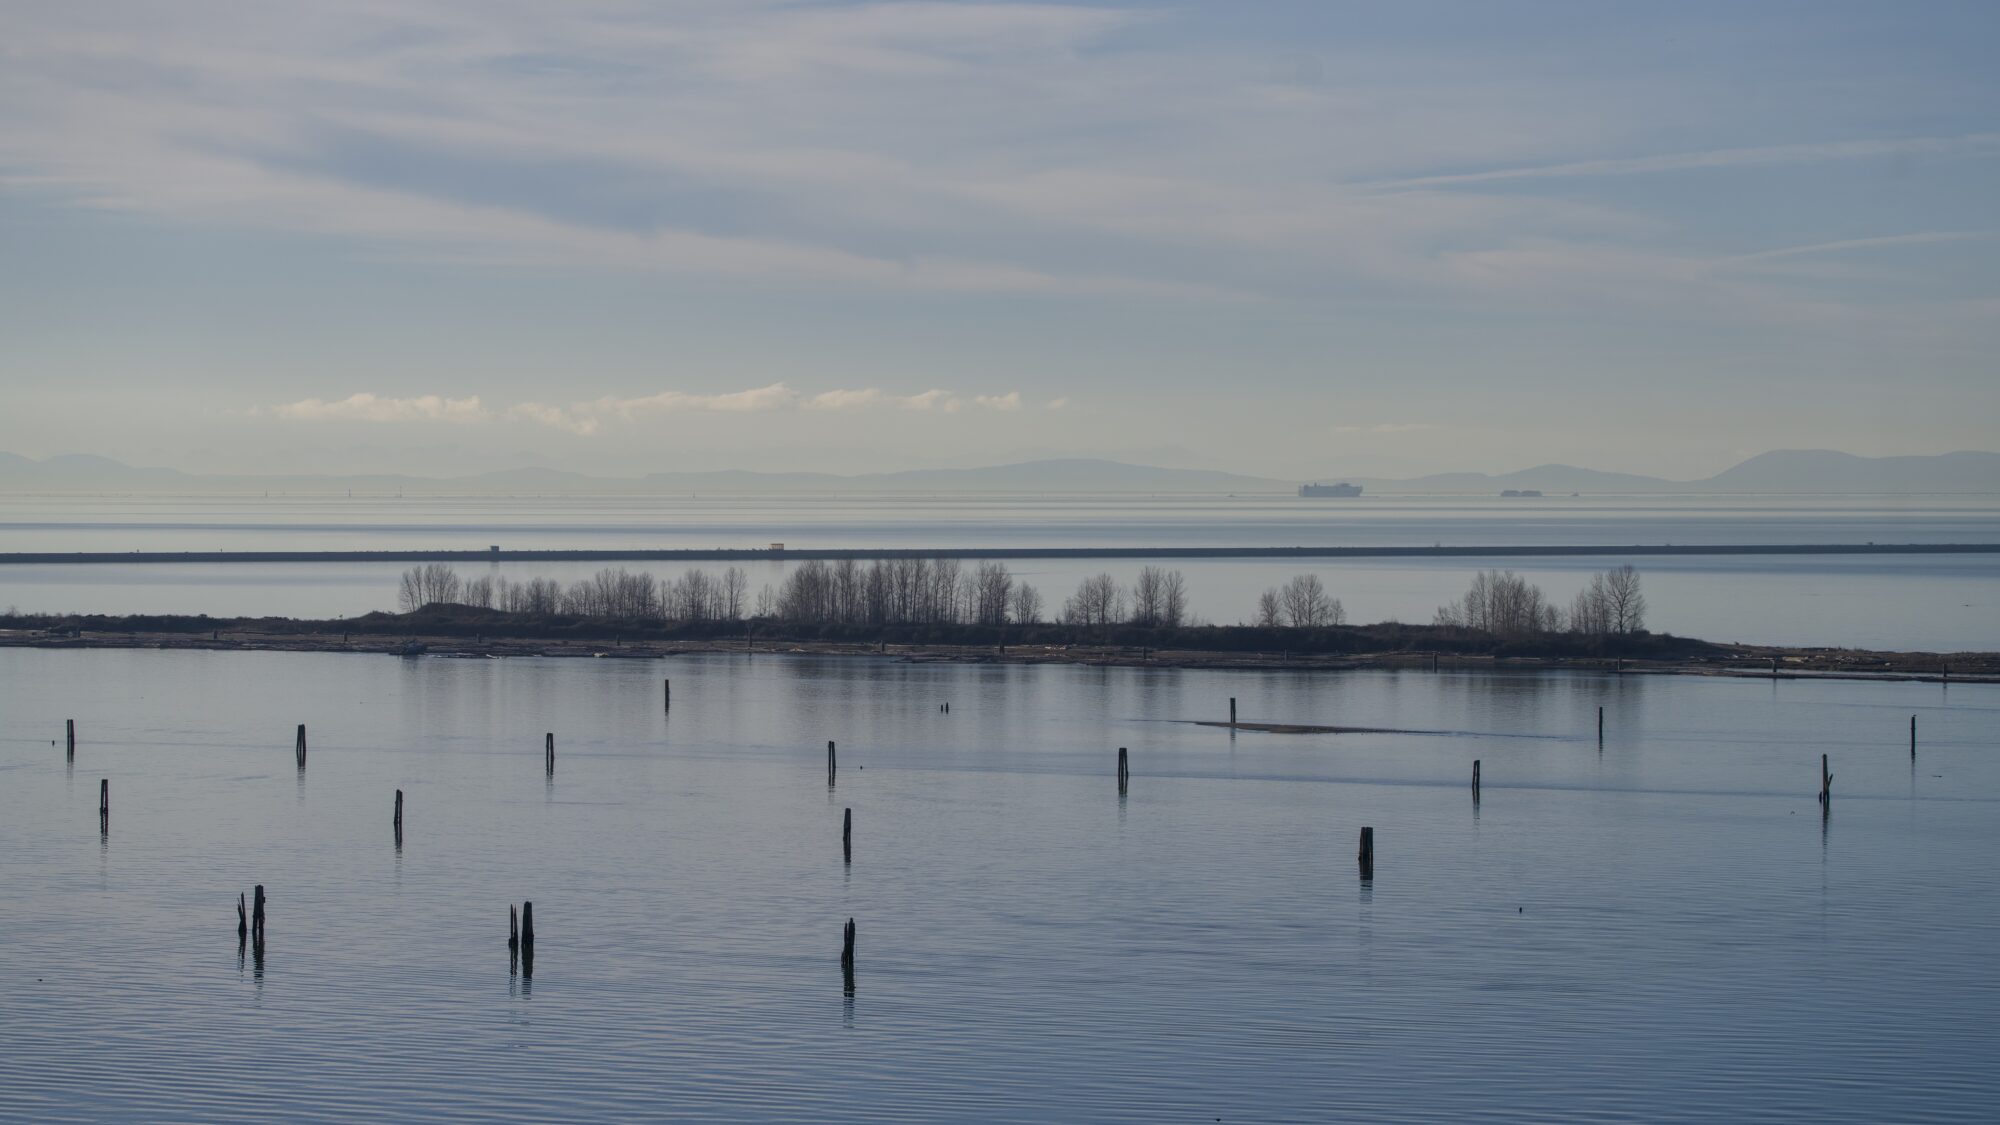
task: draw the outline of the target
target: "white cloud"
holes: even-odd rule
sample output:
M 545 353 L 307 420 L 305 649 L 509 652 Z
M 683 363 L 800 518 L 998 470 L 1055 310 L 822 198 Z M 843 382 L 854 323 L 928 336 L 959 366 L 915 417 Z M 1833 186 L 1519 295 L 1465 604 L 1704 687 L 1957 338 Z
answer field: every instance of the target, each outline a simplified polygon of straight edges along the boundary
M 1007 412 L 1021 410 L 1022 400 L 1020 392 L 1016 391 L 1001 395 L 977 395 L 974 400 L 975 404 L 982 409 Z
M 475 423 L 487 421 L 492 416 L 482 406 L 478 396 L 452 399 L 431 395 L 404 398 L 388 397 L 362 392 L 337 401 L 329 401 L 311 398 L 271 407 L 272 414 L 285 419 L 313 421 L 325 420 L 387 422 L 437 421 L 455 423 Z
M 523 402 L 510 407 L 507 413 L 508 417 L 530 421 L 583 436 L 594 434 L 599 428 L 599 419 L 588 417 L 578 418 L 562 408 L 531 402 Z
M 1045 409 L 1052 411 L 1064 410 L 1069 404 L 1070 400 L 1068 396 L 1062 396 L 1049 400 L 1045 405 Z

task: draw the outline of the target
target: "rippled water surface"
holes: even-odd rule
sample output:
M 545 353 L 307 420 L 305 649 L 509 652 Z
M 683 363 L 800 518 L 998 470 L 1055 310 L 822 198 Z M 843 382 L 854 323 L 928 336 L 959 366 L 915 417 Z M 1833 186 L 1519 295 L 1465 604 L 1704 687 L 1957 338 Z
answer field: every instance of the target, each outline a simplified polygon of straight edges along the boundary
M 2000 995 L 1992 857 L 2000 837 L 2000 688 L 1970 686 L 1465 673 L 1286 674 L 905 663 L 760 655 L 647 661 L 399 659 L 374 655 L 0 650 L 0 1118 L 37 1121 L 680 1120 L 710 1121 L 1993 1120 L 2000 1115 Z M 1233 695 L 1248 720 L 1407 728 L 1431 733 L 1276 736 L 1189 725 L 1223 717 Z M 258 882 L 273 902 L 264 956 L 238 954 L 233 903 Z M 532 899 L 539 938 L 531 979 L 509 964 L 505 914 Z M 1357 878 L 1356 834 L 1375 828 L 1375 879 Z M 839 966 L 841 926 L 859 929 L 852 993 Z M 1836 773 L 1831 817 L 1814 801 L 1821 752 Z M 1113 779 L 1116 747 L 1131 747 L 1134 778 L 1122 798 Z M 854 861 L 840 860 L 844 809 L 855 810 Z M 396 788 L 408 799 L 400 849 L 389 823 Z M 294 767 L 296 723 L 310 727 L 308 767 Z M 97 819 L 99 778 L 112 780 L 109 827 Z M 73 766 L 58 743 L 72 716 L 80 734 Z M 826 783 L 826 740 L 839 742 L 838 784 Z M 556 732 L 557 763 L 544 772 L 543 732 Z M 1467 789 L 1473 759 L 1483 762 L 1482 800 Z

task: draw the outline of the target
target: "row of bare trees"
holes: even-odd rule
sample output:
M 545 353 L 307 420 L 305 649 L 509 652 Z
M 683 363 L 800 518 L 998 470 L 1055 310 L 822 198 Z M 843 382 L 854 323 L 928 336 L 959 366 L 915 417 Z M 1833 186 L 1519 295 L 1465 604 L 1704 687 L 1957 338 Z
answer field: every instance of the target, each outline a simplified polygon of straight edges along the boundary
M 401 578 L 398 605 L 406 613 L 434 603 L 460 604 L 537 615 L 563 614 L 613 618 L 645 618 L 695 622 L 741 620 L 747 611 L 748 575 L 740 568 L 732 566 L 718 575 L 693 569 L 668 582 L 647 573 L 634 573 L 610 567 L 566 586 L 548 577 L 513 582 L 501 576 L 489 575 L 467 581 L 446 564 L 432 563 L 406 570 Z
M 1644 630 L 1645 601 L 1638 571 L 1629 564 L 1594 575 L 1566 612 L 1547 598 L 1541 589 L 1512 571 L 1491 570 L 1478 572 L 1464 596 L 1438 609 L 1435 624 L 1470 629 L 1505 637 L 1566 632 L 1597 636 L 1634 633 Z
M 1347 615 L 1341 600 L 1328 595 L 1321 580 L 1311 573 L 1294 576 L 1285 586 L 1269 588 L 1259 596 L 1255 624 L 1264 627 L 1316 628 L 1347 625 Z
M 811 559 L 796 566 L 769 597 L 760 596 L 758 614 L 794 622 L 824 624 L 982 624 L 1033 623 L 1041 620 L 1042 596 L 1030 585 L 1017 581 L 1003 564 L 983 561 L 968 569 L 957 559 L 896 558 L 876 560 L 865 566 L 850 558 L 829 562 Z

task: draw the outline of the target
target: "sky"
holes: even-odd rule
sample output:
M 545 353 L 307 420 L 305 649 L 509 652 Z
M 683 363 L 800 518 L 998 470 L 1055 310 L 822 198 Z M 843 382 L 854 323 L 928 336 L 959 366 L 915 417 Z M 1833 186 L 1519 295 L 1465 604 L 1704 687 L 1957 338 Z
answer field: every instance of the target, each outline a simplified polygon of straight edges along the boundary
M 359 0 L 343 3 L 0 3 L 0 449 L 35 456 L 82 451 L 193 471 L 466 473 L 534 465 L 608 474 L 736 468 L 859 472 L 1083 455 L 1289 478 L 1511 470 L 1552 461 L 1694 479 L 1771 448 L 1835 448 L 1871 456 L 2000 448 L 2000 4 L 1770 3 L 853 3 L 744 0 Z

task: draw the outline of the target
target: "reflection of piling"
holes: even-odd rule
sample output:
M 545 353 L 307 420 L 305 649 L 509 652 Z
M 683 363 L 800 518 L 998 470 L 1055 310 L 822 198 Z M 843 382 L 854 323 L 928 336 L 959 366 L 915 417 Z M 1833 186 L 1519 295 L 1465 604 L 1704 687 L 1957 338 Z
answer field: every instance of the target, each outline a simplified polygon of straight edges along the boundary
M 76 741 L 75 730 L 75 722 L 73 718 L 66 720 L 66 760 L 73 762 L 74 758 Z
M 663 679 L 663 712 L 670 711 L 671 705 L 671 686 L 670 679 Z
M 834 740 L 829 740 L 827 744 L 827 777 L 829 786 L 835 785 L 836 769 L 836 749 Z
M 295 741 L 295 755 L 298 766 L 302 767 L 306 764 L 307 752 L 307 737 L 305 724 L 301 723 L 297 727 Z
M 1481 786 L 1481 761 L 1476 758 L 1473 764 L 1471 788 L 1475 801 L 1479 799 Z
M 261 947 L 265 941 L 266 897 L 265 890 L 262 884 L 254 886 L 251 922 L 251 938 L 253 943 Z
M 545 763 L 547 772 L 552 774 L 555 766 L 555 749 L 554 736 L 552 732 L 547 732 L 545 736 Z
M 1126 794 L 1129 780 L 1129 763 L 1128 748 L 1120 747 L 1118 752 L 1117 765 L 1117 778 L 1118 790 L 1121 795 Z
M 1358 860 L 1359 872 L 1361 880 L 1372 880 L 1374 861 L 1374 836 L 1372 827 L 1364 827 L 1360 829 Z
M 844 862 L 851 864 L 852 808 L 848 806 L 844 813 L 842 838 Z

